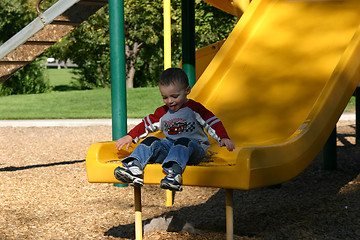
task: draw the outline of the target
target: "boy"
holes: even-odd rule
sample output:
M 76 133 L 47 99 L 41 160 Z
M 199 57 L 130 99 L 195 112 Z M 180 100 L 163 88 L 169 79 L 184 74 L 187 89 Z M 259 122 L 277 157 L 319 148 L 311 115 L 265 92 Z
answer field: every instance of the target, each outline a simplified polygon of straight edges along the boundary
M 127 150 L 133 142 L 137 142 L 142 138 L 146 137 L 148 133 L 160 130 L 165 134 L 166 138 L 162 139 L 154 137 L 148 137 L 137 146 L 130 156 L 122 160 L 124 167 L 119 167 L 115 169 L 114 174 L 117 179 L 125 183 L 129 183 L 135 186 L 143 186 L 143 170 L 148 162 L 161 163 L 164 170 L 167 174 L 165 178 L 161 180 L 160 187 L 166 189 L 177 191 L 182 191 L 182 174 L 187 164 L 198 164 L 205 156 L 209 145 L 209 141 L 207 136 L 203 129 L 204 127 L 210 135 L 229 151 L 233 151 L 235 147 L 233 142 L 229 138 L 226 131 L 221 122 L 216 116 L 199 103 L 187 98 L 191 90 L 186 73 L 182 70 L 178 68 L 169 68 L 160 75 L 159 82 L 159 89 L 165 105 L 156 109 L 155 113 L 148 116 L 125 136 L 119 139 L 116 143 L 116 147 L 119 151 L 125 145 Z

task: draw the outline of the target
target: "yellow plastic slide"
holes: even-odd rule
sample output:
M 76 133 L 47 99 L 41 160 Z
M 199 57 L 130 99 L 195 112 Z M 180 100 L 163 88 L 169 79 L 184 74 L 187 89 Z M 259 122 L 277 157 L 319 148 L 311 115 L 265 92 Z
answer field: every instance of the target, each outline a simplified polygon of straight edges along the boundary
M 229 152 L 213 141 L 209 151 L 209 156 L 200 166 L 187 166 L 183 174 L 184 185 L 208 186 L 235 189 L 250 189 L 285 182 L 296 176 L 306 168 L 321 150 L 357 85 L 360 78 L 360 38 L 358 29 L 360 22 L 360 2 L 356 0 L 254 0 L 242 16 L 237 25 L 195 85 L 189 97 L 201 102 L 218 116 L 223 122 L 236 146 L 235 152 Z M 89 149 L 86 161 L 89 182 L 118 182 L 113 175 L 114 169 L 120 165 L 119 161 L 130 153 L 124 150 L 117 152 L 114 142 L 94 143 Z M 150 164 L 145 168 L 144 183 L 157 184 L 165 176 L 159 164 Z

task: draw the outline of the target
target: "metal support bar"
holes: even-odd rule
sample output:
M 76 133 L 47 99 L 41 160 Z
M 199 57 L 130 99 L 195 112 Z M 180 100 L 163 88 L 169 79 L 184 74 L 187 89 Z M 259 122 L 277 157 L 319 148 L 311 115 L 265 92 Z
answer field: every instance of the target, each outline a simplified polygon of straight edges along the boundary
M 172 56 L 171 47 L 171 0 L 164 0 L 163 3 L 163 19 L 164 25 L 163 23 L 164 31 L 164 70 L 165 70 L 172 67 L 171 54 Z M 169 190 L 165 190 L 165 207 L 169 207 L 173 206 L 173 192 Z
M 14 50 L 19 46 L 23 44 L 31 37 L 41 30 L 45 26 L 41 19 L 38 17 L 8 40 L 0 46 L 0 59 L 2 59 Z M 52 6 L 43 13 L 44 17 L 47 19 L 47 23 L 51 22 L 57 17 L 63 13 L 68 9 L 78 2 L 80 0 L 59 0 Z
M 40 10 L 40 4 L 42 1 L 43 0 L 39 0 L 37 3 L 36 7 L 37 13 L 39 17 L 45 26 L 47 23 L 46 18 L 42 12 Z
M 11 64 L 12 65 L 16 65 L 20 66 L 28 64 L 30 61 L 0 61 L 0 65 L 7 65 Z
M 141 187 L 134 187 L 134 191 L 135 207 L 135 238 L 136 240 L 140 240 L 143 238 L 142 231 L 142 214 L 141 195 Z
M 23 44 L 25 45 L 30 45 L 34 46 L 38 45 L 42 46 L 44 45 L 51 46 L 55 44 L 57 42 L 53 41 L 28 41 Z
M 107 4 L 108 2 L 107 0 L 89 1 L 84 1 L 82 0 L 78 3 L 82 5 L 95 6 L 103 6 Z
M 183 69 L 186 73 L 189 79 L 190 87 L 194 86 L 196 81 L 195 60 L 195 0 L 182 0 L 182 57 L 183 61 L 182 66 Z
M 228 240 L 232 240 L 233 238 L 233 199 L 233 189 L 226 189 L 226 239 Z
M 112 114 L 112 137 L 114 141 L 126 135 L 127 131 L 127 111 L 126 88 L 126 76 L 125 43 L 124 16 L 124 0 L 109 0 L 109 15 L 110 37 L 110 54 L 111 76 L 111 92 Z M 127 187 L 128 184 L 117 183 L 113 186 L 120 187 Z
M 171 60 L 171 0 L 164 0 L 163 3 L 163 8 L 164 36 L 164 70 L 168 69 L 166 68 L 171 68 L 172 63 Z
M 77 22 L 67 21 L 57 20 L 53 20 L 55 21 L 51 22 L 51 25 L 60 25 L 65 26 L 63 25 L 69 26 L 73 26 L 75 27 L 80 26 L 81 23 Z
M 110 48 L 111 70 L 111 91 L 112 113 L 112 130 L 113 140 L 116 140 L 126 135 L 127 131 L 127 115 L 126 92 L 126 79 L 125 56 L 125 42 L 124 19 L 124 0 L 109 0 L 109 6 L 110 38 Z
M 355 91 L 355 105 L 356 123 L 356 144 L 359 144 L 360 142 L 360 89 L 358 86 Z
M 168 207 L 172 207 L 174 203 L 174 198 L 176 193 L 175 191 L 167 190 L 169 189 L 165 190 L 165 194 L 166 192 L 165 196 L 166 200 L 165 201 L 165 206 Z
M 337 141 L 336 124 L 332 132 L 324 146 L 323 151 L 323 155 L 324 169 L 327 170 L 336 170 L 337 166 L 337 158 L 336 139 Z
M 43 0 L 38 0 L 37 4 L 36 5 L 36 9 L 38 14 L 42 14 L 41 10 L 40 9 L 40 5 Z

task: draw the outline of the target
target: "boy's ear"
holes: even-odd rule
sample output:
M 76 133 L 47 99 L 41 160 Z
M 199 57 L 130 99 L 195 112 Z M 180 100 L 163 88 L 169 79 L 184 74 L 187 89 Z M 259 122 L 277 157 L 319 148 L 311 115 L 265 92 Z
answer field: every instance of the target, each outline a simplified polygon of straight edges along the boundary
M 189 85 L 186 89 L 186 93 L 187 95 L 190 94 L 191 90 L 191 87 Z

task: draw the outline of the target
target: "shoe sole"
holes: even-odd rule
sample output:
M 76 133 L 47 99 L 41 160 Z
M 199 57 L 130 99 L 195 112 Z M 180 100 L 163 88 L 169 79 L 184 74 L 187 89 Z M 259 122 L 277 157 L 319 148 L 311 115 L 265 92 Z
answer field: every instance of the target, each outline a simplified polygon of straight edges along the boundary
M 124 183 L 126 183 L 132 186 L 139 187 L 143 186 L 143 179 L 136 177 L 135 177 L 128 173 L 124 171 L 118 170 L 116 170 L 115 173 L 115 178 L 120 181 Z
M 130 186 L 137 187 L 142 187 L 143 185 L 143 180 L 138 178 L 135 178 L 132 183 L 129 183 Z
M 162 182 L 161 181 L 160 186 L 163 189 L 167 189 L 173 191 L 182 191 L 182 185 L 175 185 L 168 183 Z

